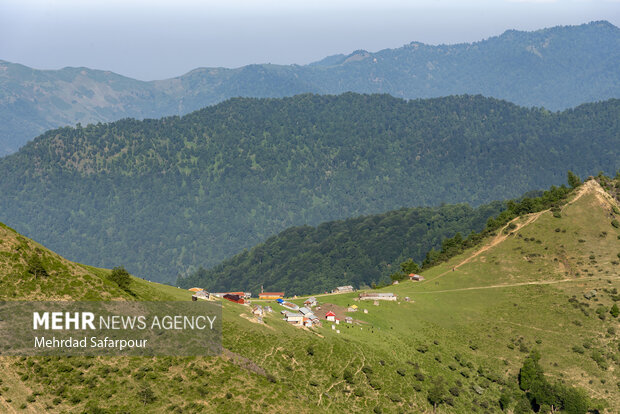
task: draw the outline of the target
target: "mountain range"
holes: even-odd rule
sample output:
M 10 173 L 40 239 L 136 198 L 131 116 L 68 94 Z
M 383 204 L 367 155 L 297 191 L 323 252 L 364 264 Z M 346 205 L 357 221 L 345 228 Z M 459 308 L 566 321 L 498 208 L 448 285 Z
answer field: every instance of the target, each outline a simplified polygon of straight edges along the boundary
M 81 68 L 66 68 L 58 70 L 39 70 L 0 60 L 0 155 L 11 153 L 45 130 L 61 126 L 113 121 L 123 118 L 157 118 L 168 115 L 182 115 L 232 97 L 283 97 L 304 93 L 337 94 L 349 91 L 364 93 L 386 93 L 407 99 L 435 97 L 459 94 L 480 94 L 508 100 L 520 105 L 544 107 L 555 112 L 584 103 L 620 97 L 620 30 L 605 20 L 577 26 L 562 26 L 530 32 L 512 30 L 479 42 L 436 46 L 413 42 L 399 48 L 371 52 L 359 50 L 347 55 L 336 55 L 308 65 L 286 65 L 254 64 L 234 69 L 218 68 L 199 68 L 176 78 L 147 82 L 129 78 L 111 72 Z
M 127 119 L 111 123 L 50 130 L 15 153 L 0 160 L 0 219 L 27 236 L 32 236 L 70 259 L 105 267 L 126 266 L 134 275 L 168 283 L 200 266 L 209 267 L 292 226 L 318 223 L 409 207 L 465 202 L 476 206 L 565 182 L 567 169 L 583 177 L 601 171 L 614 175 L 620 167 L 620 100 L 614 99 L 556 113 L 537 108 L 527 109 L 507 102 L 479 96 L 462 96 L 408 101 L 386 95 L 346 94 L 335 96 L 300 95 L 281 99 L 235 98 L 184 116 L 140 121 Z

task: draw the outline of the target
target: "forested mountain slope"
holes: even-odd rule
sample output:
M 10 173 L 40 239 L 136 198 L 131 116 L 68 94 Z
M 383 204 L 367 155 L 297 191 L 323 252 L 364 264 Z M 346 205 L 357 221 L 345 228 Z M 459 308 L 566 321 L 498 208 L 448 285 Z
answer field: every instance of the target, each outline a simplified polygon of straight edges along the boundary
M 317 227 L 305 226 L 290 228 L 247 251 L 241 253 L 209 270 L 201 269 L 189 276 L 178 280 L 177 285 L 184 287 L 200 286 L 210 291 L 232 291 L 241 290 L 259 293 L 261 287 L 268 291 L 285 291 L 289 295 L 331 291 L 335 286 L 352 285 L 356 288 L 382 282 L 390 282 L 389 275 L 400 270 L 399 264 L 411 258 L 420 264 L 429 250 L 441 246 L 441 241 L 458 233 L 466 235 L 473 231 L 477 232 L 483 229 L 488 219 L 505 208 L 505 202 L 494 202 L 474 209 L 466 205 L 445 205 L 435 208 L 410 208 L 374 215 L 323 223 Z
M 397 49 L 387 49 L 374 53 L 361 50 L 347 55 L 336 55 L 310 65 L 286 65 L 256 64 L 234 69 L 216 68 L 199 68 L 176 78 L 147 82 L 124 77 L 111 72 L 80 68 L 67 68 L 59 70 L 38 70 L 0 60 L 0 155 L 16 151 L 21 145 L 47 129 L 67 125 L 112 121 L 127 117 L 141 118 L 183 114 L 237 96 L 262 97 L 283 97 L 307 92 L 327 94 L 337 94 L 349 91 L 364 93 L 385 93 L 404 98 L 420 98 L 464 94 L 480 94 L 508 100 L 524 106 L 541 106 L 554 110 L 577 106 L 582 103 L 620 97 L 620 30 L 608 22 L 600 21 L 582 25 L 557 27 L 530 32 L 510 30 L 501 35 L 473 43 L 435 46 L 414 42 Z
M 0 159 L 0 219 L 74 260 L 105 267 L 125 265 L 134 275 L 167 282 L 194 266 L 210 266 L 289 227 L 382 212 L 408 206 L 425 206 L 464 201 L 474 205 L 519 196 L 527 191 L 563 182 L 569 169 L 583 176 L 599 171 L 614 172 L 620 168 L 620 100 L 585 105 L 559 113 L 523 108 L 506 102 L 478 96 L 464 96 L 408 101 L 385 95 L 359 95 L 350 93 L 337 96 L 302 95 L 280 99 L 236 98 L 185 116 L 141 121 L 127 119 L 113 123 L 48 131 L 13 155 Z

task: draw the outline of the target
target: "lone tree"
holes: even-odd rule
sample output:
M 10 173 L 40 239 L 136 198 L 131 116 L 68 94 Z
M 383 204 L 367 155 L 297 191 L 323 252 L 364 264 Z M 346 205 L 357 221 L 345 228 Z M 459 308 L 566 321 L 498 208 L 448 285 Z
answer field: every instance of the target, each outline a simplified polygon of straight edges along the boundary
M 575 188 L 581 185 L 581 181 L 579 177 L 571 171 L 568 171 L 568 183 L 571 188 Z
M 112 272 L 108 277 L 111 281 L 115 282 L 121 289 L 125 290 L 129 290 L 130 281 L 131 281 L 130 275 L 126 269 L 122 266 L 113 268 Z
M 446 391 L 446 386 L 442 377 L 436 377 L 434 381 L 433 386 L 429 389 L 427 397 L 428 401 L 433 405 L 434 410 L 436 410 L 438 405 L 445 401 Z
M 145 405 L 149 404 L 155 401 L 156 397 L 154 393 L 148 385 L 143 387 L 139 390 L 137 394 L 140 402 L 141 402 Z
M 48 274 L 38 254 L 34 253 L 28 260 L 28 273 L 33 274 L 36 280 L 40 276 L 47 277 Z

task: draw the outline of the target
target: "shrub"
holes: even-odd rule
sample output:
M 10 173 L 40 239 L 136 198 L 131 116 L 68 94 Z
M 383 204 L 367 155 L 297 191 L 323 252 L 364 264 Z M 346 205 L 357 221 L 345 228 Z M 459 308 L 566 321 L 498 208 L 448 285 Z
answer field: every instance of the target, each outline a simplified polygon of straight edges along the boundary
M 446 394 L 445 384 L 442 377 L 437 377 L 434 381 L 432 386 L 429 390 L 427 396 L 429 402 L 435 409 L 441 403 L 445 402 Z
M 395 394 L 391 394 L 390 393 L 389 398 L 392 402 L 397 403 L 402 402 L 402 398 L 399 395 Z
M 403 368 L 399 368 L 398 367 L 397 372 L 399 375 L 404 377 L 406 374 L 406 370 Z
M 620 228 L 620 222 L 619 224 L 618 220 L 614 219 L 611 221 L 611 225 L 616 228 Z
M 591 356 L 591 357 L 597 364 L 601 369 L 606 370 L 607 370 L 608 366 L 608 364 L 603 355 L 600 351 L 597 350 L 593 350 Z
M 511 397 L 509 393 L 505 391 L 503 391 L 500 396 L 499 400 L 499 404 L 502 411 L 506 411 L 508 408 L 511 402 Z
M 343 378 L 347 383 L 352 384 L 354 383 L 354 377 L 352 372 L 348 369 L 346 369 L 343 373 Z
M 130 275 L 126 269 L 122 266 L 118 267 L 114 267 L 112 271 L 108 277 L 109 279 L 118 285 L 121 289 L 125 290 L 129 290 L 130 281 L 131 281 Z
M 34 276 L 35 280 L 39 277 L 47 277 L 48 274 L 38 254 L 34 253 L 28 260 L 28 267 L 27 271 Z

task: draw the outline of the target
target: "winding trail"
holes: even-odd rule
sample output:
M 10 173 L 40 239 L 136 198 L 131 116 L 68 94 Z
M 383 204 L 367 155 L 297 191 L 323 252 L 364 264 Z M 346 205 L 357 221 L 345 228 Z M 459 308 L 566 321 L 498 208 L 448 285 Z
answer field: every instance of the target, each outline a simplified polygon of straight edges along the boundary
M 428 279 L 421 282 L 422 284 L 434 281 L 468 263 L 483 253 L 506 240 L 510 233 L 505 234 L 505 231 L 511 224 L 516 223 L 516 227 L 513 229 L 512 233 L 516 233 L 526 226 L 534 222 L 543 214 L 551 210 L 547 209 L 539 212 L 529 214 L 517 217 L 511 220 L 499 230 L 492 240 L 488 242 L 479 249 L 456 265 L 433 278 Z M 581 185 L 577 190 L 576 195 L 561 208 L 562 213 L 565 208 L 579 200 L 582 196 L 590 191 L 594 193 L 601 202 L 606 202 L 614 205 L 616 204 L 612 197 L 603 189 L 597 181 L 593 180 L 589 180 Z M 487 288 L 496 287 L 502 287 L 499 285 L 489 286 Z M 517 222 L 524 218 L 526 218 L 522 223 Z M 571 280 L 570 278 L 563 281 Z M 553 282 L 558 284 L 558 281 Z
M 501 288 L 522 286 L 531 285 L 545 285 L 562 283 L 573 282 L 583 282 L 589 280 L 582 278 L 565 278 L 567 279 L 551 280 L 537 281 L 523 282 L 507 284 L 501 284 L 481 286 L 474 287 L 460 288 L 451 289 L 445 290 L 423 291 L 414 292 L 416 294 L 421 294 L 444 293 L 463 291 L 474 290 L 488 289 Z M 613 276 L 604 279 L 609 280 L 613 280 L 617 279 L 620 280 L 620 276 Z
M 427 283 L 431 281 L 434 281 L 443 276 L 452 272 L 452 271 L 457 269 L 461 266 L 468 263 L 475 258 L 495 246 L 501 243 L 507 239 L 510 233 L 506 234 L 504 232 L 511 224 L 520 220 L 524 217 L 526 217 L 525 221 L 517 224 L 513 231 L 513 233 L 532 223 L 538 219 L 541 215 L 550 210 L 545 210 L 535 213 L 531 213 L 527 215 L 514 218 L 501 228 L 491 241 L 487 243 L 478 250 L 468 257 L 466 258 L 456 265 L 433 278 L 422 281 L 421 283 Z
M 319 395 L 319 399 L 317 405 L 321 405 L 323 396 L 333 389 L 337 385 L 342 383 L 346 380 L 342 379 L 331 384 L 330 387 Z M 359 374 L 359 373 L 365 365 L 366 359 L 365 355 L 362 351 L 361 347 L 358 346 L 358 350 L 360 355 L 362 356 L 361 363 L 359 367 L 353 375 L 354 377 Z M 342 373 L 353 363 L 355 358 L 348 363 L 342 371 Z M 331 400 L 326 407 L 327 409 L 331 404 Z

